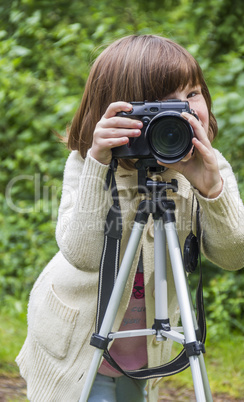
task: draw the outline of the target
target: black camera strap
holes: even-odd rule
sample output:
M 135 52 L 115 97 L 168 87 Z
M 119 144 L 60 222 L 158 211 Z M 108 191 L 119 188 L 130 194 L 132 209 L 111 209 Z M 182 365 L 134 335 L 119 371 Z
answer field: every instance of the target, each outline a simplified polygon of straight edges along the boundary
M 104 244 L 100 264 L 97 308 L 96 323 L 96 333 L 99 332 L 106 310 L 117 276 L 119 267 L 120 245 L 122 234 L 122 220 L 116 183 L 115 178 L 115 173 L 118 163 L 116 159 L 112 159 L 105 183 L 105 189 L 108 190 L 111 183 L 111 187 L 113 202 L 113 204 L 108 213 L 105 225 Z
M 113 288 L 117 276 L 119 265 L 120 242 L 122 235 L 122 222 L 118 194 L 114 174 L 117 167 L 117 162 L 113 159 L 107 176 L 106 185 L 106 190 L 111 185 L 113 200 L 113 204 L 108 213 L 105 228 L 104 246 L 100 264 L 97 308 L 96 327 L 96 335 L 99 332 Z M 189 367 L 189 356 L 191 352 L 188 348 L 183 348 L 179 355 L 171 361 L 163 365 L 152 368 L 145 368 L 137 370 L 123 370 L 115 361 L 111 356 L 107 348 L 105 348 L 103 356 L 112 367 L 123 374 L 133 379 L 146 379 L 170 376 L 178 373 Z M 202 271 L 200 253 L 200 239 L 201 235 L 200 224 L 200 211 L 199 204 L 197 201 L 197 236 L 199 255 L 199 280 L 196 292 L 196 304 L 198 329 L 196 331 L 196 336 L 199 343 L 201 352 L 204 352 L 204 344 L 206 337 L 206 324 L 204 310 L 202 282 Z

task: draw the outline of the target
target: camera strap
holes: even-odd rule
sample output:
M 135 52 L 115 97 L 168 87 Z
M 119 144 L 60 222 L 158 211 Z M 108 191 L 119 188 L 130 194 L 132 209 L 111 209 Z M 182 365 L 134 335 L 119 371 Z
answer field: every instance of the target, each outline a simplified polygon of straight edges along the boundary
M 114 175 L 117 167 L 117 161 L 113 159 L 106 180 L 106 190 L 111 186 L 113 200 L 113 204 L 108 213 L 105 228 L 104 245 L 100 265 L 96 323 L 96 335 L 99 332 L 103 319 L 117 276 L 119 265 L 120 243 L 122 235 L 122 220 L 116 183 Z M 133 379 L 146 379 L 170 376 L 178 373 L 189 367 L 189 350 L 183 348 L 179 355 L 169 362 L 160 366 L 152 368 L 145 368 L 137 370 L 123 370 L 110 355 L 107 347 L 105 347 L 103 356 L 112 367 L 124 375 Z M 201 236 L 200 223 L 200 208 L 197 200 L 196 225 L 197 223 L 197 236 L 199 255 L 199 280 L 196 292 L 196 308 L 197 314 L 196 318 L 198 326 L 196 330 L 196 336 L 201 346 L 201 351 L 204 352 L 204 344 L 206 337 L 206 325 L 203 298 L 202 275 L 202 270 L 200 252 L 200 240 Z
M 122 234 L 122 221 L 121 212 L 115 177 L 115 173 L 118 163 L 116 159 L 112 159 L 106 179 L 105 190 L 108 190 L 111 184 L 111 191 L 113 200 L 113 204 L 109 211 L 106 219 L 103 250 L 100 263 L 99 276 L 98 296 L 97 305 L 96 324 L 95 328 L 97 333 L 99 332 L 106 310 L 117 276 L 119 267 L 120 245 Z

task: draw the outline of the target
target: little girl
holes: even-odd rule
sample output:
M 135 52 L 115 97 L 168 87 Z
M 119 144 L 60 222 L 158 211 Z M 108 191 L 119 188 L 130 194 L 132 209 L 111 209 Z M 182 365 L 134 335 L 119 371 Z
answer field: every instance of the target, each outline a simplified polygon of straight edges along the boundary
M 244 267 L 243 241 L 244 237 L 244 209 L 232 169 L 224 157 L 210 145 L 217 133 L 217 124 L 211 110 L 211 98 L 201 70 L 197 62 L 185 49 L 168 39 L 153 35 L 131 36 L 118 40 L 106 48 L 96 60 L 91 70 L 80 106 L 72 122 L 67 141 L 71 152 L 65 167 L 62 195 L 56 231 L 56 237 L 60 250 L 49 263 L 36 282 L 30 296 L 28 312 L 28 335 L 17 359 L 21 374 L 27 381 L 28 398 L 34 402 L 78 402 L 85 382 L 94 350 L 89 344 L 95 325 L 99 268 L 104 240 L 104 227 L 108 211 L 112 204 L 111 190 L 105 191 L 104 185 L 112 156 L 112 149 L 129 143 L 129 139 L 141 136 L 142 124 L 140 120 L 117 116 L 120 111 L 129 112 L 132 108 L 131 101 L 149 101 L 174 99 L 188 102 L 195 115 L 184 112 L 183 116 L 193 128 L 192 150 L 176 164 L 162 164 L 169 168 L 159 175 L 161 180 L 168 181 L 174 178 L 178 180 L 178 192 L 170 194 L 176 205 L 176 222 L 181 248 L 192 226 L 195 230 L 195 216 L 196 204 L 192 215 L 192 200 L 195 196 L 200 205 L 202 251 L 209 260 L 225 269 L 234 270 Z M 150 216 L 142 236 L 116 318 L 113 330 L 151 328 L 155 315 L 154 284 L 154 254 L 153 221 Z M 170 360 L 171 341 L 157 342 L 153 336 L 113 341 L 110 347 L 110 353 L 121 367 L 128 370 L 158 366 Z M 120 373 L 103 361 L 100 366 L 88 401 L 118 401 L 137 402 L 145 400 L 145 382 L 141 380 L 132 380 Z M 138 191 L 137 172 L 131 159 L 119 160 L 118 170 L 115 175 L 122 214 L 123 232 L 121 243 L 121 259 L 125 251 L 137 208 L 143 196 Z M 176 326 L 179 318 L 178 306 L 172 272 L 168 263 L 168 299 L 170 324 Z M 153 379 L 147 384 L 148 401 L 157 402 L 159 379 Z

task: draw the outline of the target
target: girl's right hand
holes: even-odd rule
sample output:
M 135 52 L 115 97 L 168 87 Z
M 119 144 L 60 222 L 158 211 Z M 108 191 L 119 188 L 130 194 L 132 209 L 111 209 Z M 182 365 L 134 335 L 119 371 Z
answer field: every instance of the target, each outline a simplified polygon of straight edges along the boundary
M 132 109 L 132 105 L 130 103 L 122 102 L 114 102 L 109 105 L 105 113 L 97 124 L 94 131 L 93 136 L 93 140 L 90 155 L 102 164 L 106 165 L 110 164 L 112 157 L 112 148 L 124 145 L 128 143 L 130 137 L 136 137 L 140 136 L 143 125 L 141 121 L 129 118 L 117 116 L 117 113 L 124 111 L 124 112 L 128 112 Z

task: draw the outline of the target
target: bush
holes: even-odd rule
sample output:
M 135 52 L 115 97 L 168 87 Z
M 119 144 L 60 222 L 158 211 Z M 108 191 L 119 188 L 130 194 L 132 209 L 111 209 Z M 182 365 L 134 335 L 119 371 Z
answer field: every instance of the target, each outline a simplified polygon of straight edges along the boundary
M 241 0 L 238 7 L 230 8 L 230 0 L 212 1 L 164 0 L 160 5 L 155 1 L 112 2 L 96 0 L 73 1 L 69 3 L 57 0 L 51 2 L 26 0 L 2 0 L 0 7 L 2 16 L 0 28 L 0 104 L 1 116 L 0 127 L 1 155 L 0 198 L 1 207 L 0 218 L 1 229 L 0 240 L 0 302 L 14 307 L 16 299 L 25 303 L 34 281 L 48 261 L 57 251 L 54 234 L 64 166 L 68 152 L 58 140 L 55 132 L 65 135 L 66 127 L 70 122 L 80 100 L 91 62 L 106 44 L 118 37 L 134 33 L 155 33 L 170 37 L 189 49 L 192 54 L 197 57 L 204 71 L 212 93 L 220 130 L 216 144 L 232 164 L 238 179 L 241 191 L 244 196 L 243 159 L 243 101 L 244 97 L 243 54 L 244 49 L 241 41 L 243 30 L 242 22 L 237 15 L 243 7 Z M 235 273 L 221 273 L 215 268 L 214 274 L 207 283 L 205 292 L 210 321 L 218 334 L 224 322 L 227 327 L 232 328 L 234 320 L 240 320 L 240 310 L 243 306 L 242 279 Z M 226 48 L 226 40 L 232 37 L 231 47 Z M 223 307 L 224 300 L 227 313 Z

